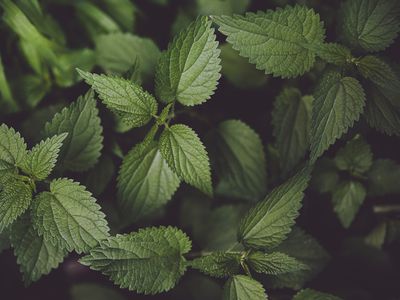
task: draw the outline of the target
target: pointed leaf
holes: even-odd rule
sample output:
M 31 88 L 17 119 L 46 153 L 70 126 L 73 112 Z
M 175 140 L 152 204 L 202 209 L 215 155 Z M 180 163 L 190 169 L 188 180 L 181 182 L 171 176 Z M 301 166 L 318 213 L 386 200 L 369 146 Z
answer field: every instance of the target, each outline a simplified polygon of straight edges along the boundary
M 250 268 L 259 273 L 274 275 L 294 272 L 295 271 L 304 270 L 308 269 L 307 265 L 288 255 L 284 253 L 279 252 L 265 253 L 256 251 L 250 254 L 247 260 Z
M 19 133 L 12 128 L 6 127 L 8 126 L 4 124 L 0 124 L 0 177 L 3 173 L 15 170 L 15 166 L 20 166 L 24 160 L 26 156 L 27 152 L 27 146 L 24 140 Z
M 214 253 L 197 258 L 190 262 L 190 268 L 196 269 L 205 274 L 214 277 L 221 278 L 236 275 L 240 270 L 240 266 L 241 252 L 234 253 L 230 252 L 212 252 Z
M 266 300 L 268 299 L 262 284 L 257 281 L 256 280 L 244 275 L 236 275 L 231 278 L 225 283 L 223 293 L 223 300 Z

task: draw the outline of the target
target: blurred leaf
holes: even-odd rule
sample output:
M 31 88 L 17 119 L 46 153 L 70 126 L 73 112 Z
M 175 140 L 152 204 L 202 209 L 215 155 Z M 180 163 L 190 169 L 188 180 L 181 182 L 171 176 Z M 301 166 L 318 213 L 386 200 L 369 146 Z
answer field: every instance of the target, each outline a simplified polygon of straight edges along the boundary
M 368 174 L 369 185 L 368 186 L 368 193 L 372 196 L 382 196 L 388 194 L 400 194 L 400 185 L 398 179 L 400 176 L 400 165 L 395 162 L 395 161 L 387 159 L 377 159 L 373 164 Z
M 196 0 L 198 12 L 198 14 L 205 15 L 224 15 L 241 14 L 245 12 L 251 0 Z

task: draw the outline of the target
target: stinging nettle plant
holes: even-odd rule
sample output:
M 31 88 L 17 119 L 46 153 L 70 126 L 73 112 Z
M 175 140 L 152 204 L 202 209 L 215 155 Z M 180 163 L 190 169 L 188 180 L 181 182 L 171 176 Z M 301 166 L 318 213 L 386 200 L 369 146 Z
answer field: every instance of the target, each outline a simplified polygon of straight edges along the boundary
M 256 13 L 198 17 L 176 35 L 160 55 L 149 42 L 121 33 L 112 33 L 113 39 L 148 47 L 158 60 L 145 59 L 155 67 L 154 94 L 145 90 L 143 82 L 151 77 L 138 57 L 129 69 L 116 64 L 102 64 L 108 74 L 96 74 L 77 67 L 78 75 L 92 88 L 77 100 L 54 115 L 42 128 L 42 140 L 29 150 L 22 135 L 4 123 L 0 127 L 0 237 L 10 241 L 27 286 L 58 266 L 71 251 L 82 255 L 78 262 L 105 275 L 118 286 L 145 295 L 171 291 L 189 268 L 224 281 L 222 299 L 267 299 L 269 288 L 290 288 L 299 290 L 292 299 L 342 299 L 335 296 L 302 287 L 321 270 L 329 259 L 328 253 L 316 240 L 295 225 L 308 184 L 320 193 L 330 193 L 334 210 L 343 226 L 350 227 L 366 196 L 400 193 L 395 181 L 381 178 L 388 172 L 400 172 L 399 166 L 391 160 L 373 159 L 372 150 L 361 134 L 349 130 L 363 117 L 369 126 L 387 135 L 400 135 L 400 80 L 391 63 L 378 54 L 392 44 L 400 29 L 400 3 L 392 0 L 347 0 L 342 4 L 339 14 L 339 40 L 326 43 L 324 24 L 315 10 L 299 4 Z M 274 102 L 271 125 L 275 142 L 266 152 L 277 161 L 276 173 L 268 177 L 265 152 L 260 136 L 241 120 L 224 120 L 202 142 L 195 130 L 183 123 L 175 123 L 178 115 L 209 100 L 217 88 L 221 70 L 221 50 L 214 27 L 225 36 L 228 44 L 257 69 L 275 77 L 289 79 L 308 74 L 322 74 L 312 93 L 304 95 L 300 88 L 292 85 L 285 86 Z M 95 96 L 113 115 L 120 132 L 142 127 L 145 136 L 124 155 L 116 145 L 113 149 L 122 159 L 117 178 L 115 201 L 124 223 L 122 227 L 145 220 L 169 202 L 183 182 L 199 191 L 205 205 L 214 196 L 242 200 L 245 204 L 237 211 L 230 229 L 229 243 L 213 241 L 206 246 L 197 240 L 195 230 L 193 239 L 180 229 L 172 226 L 145 227 L 130 233 L 119 234 L 109 228 L 109 220 L 92 194 L 102 194 L 112 176 L 114 163 L 103 154 L 103 130 Z M 99 188 L 94 190 L 66 176 L 93 171 L 110 173 Z M 6 13 L 6 24 L 13 24 L 15 15 L 25 16 L 18 6 L 7 0 L 0 1 Z M 349 141 L 335 153 L 334 158 L 321 157 L 342 136 Z M 11 94 L 2 88 L 2 95 L 11 110 L 16 109 Z M 204 210 L 204 217 L 222 219 L 226 215 Z M 40 72 L 52 73 L 57 80 L 60 69 L 52 68 Z M 200 252 L 192 250 L 192 240 L 204 247 Z M 56 53 L 41 53 L 48 63 Z M 105 36 L 94 40 L 96 44 L 107 45 Z M 82 13 L 91 10 L 82 3 L 80 7 Z M 221 234 L 229 235 L 220 228 L 211 228 Z M 18 35 L 26 42 L 25 32 L 19 31 Z M 86 185 L 97 185 L 87 178 Z M 265 183 L 272 181 L 271 190 Z M 99 57 L 107 57 L 105 50 Z

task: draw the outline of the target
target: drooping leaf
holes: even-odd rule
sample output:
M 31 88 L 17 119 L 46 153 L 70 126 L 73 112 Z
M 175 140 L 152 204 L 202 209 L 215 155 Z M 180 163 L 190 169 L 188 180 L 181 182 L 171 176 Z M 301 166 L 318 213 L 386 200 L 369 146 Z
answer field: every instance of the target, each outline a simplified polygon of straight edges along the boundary
M 257 281 L 256 280 L 244 275 L 237 275 L 232 277 L 225 283 L 223 293 L 223 300 L 267 300 L 268 298 L 262 285 L 262 284 Z
M 293 298 L 293 300 L 340 300 L 342 299 L 338 297 L 330 294 L 317 291 L 310 289 L 306 289 L 299 291 Z
M 210 98 L 216 88 L 218 79 L 220 78 L 220 64 L 218 42 L 215 41 L 216 37 L 208 17 L 199 17 L 196 21 L 192 23 L 178 35 L 174 39 L 168 46 L 168 50 L 161 55 L 156 72 L 156 95 L 164 102 L 178 101 L 184 105 L 191 106 L 201 104 Z
M 134 147 L 127 155 L 124 159 L 119 173 L 118 182 L 118 201 L 121 208 L 128 214 L 132 220 L 139 218 L 153 212 L 169 201 L 181 182 L 176 174 L 172 171 L 162 156 L 156 142 L 148 144 L 140 144 Z
M 0 175 L 15 170 L 15 167 L 20 166 L 25 159 L 27 154 L 27 146 L 24 140 L 18 132 L 4 124 L 0 124 Z
M 216 187 L 216 194 L 224 196 L 237 198 L 255 202 L 261 199 L 266 195 L 266 166 L 264 150 L 261 139 L 257 133 L 246 124 L 238 120 L 228 120 L 219 124 L 210 141 L 210 155 L 215 165 L 216 172 L 219 180 Z
M 400 165 L 394 161 L 389 159 L 377 159 L 373 164 L 371 168 L 368 173 L 368 194 L 371 194 L 373 196 L 381 196 L 389 194 L 400 194 L 400 186 L 398 180 L 400 177 Z
M 272 11 L 253 13 L 248 13 L 244 16 L 235 15 L 233 16 L 217 16 L 212 19 L 220 26 L 219 30 L 227 36 L 227 41 L 233 45 L 233 48 L 239 51 L 240 55 L 249 58 L 250 62 L 256 65 L 257 69 L 264 70 L 266 74 L 271 74 L 285 78 L 301 75 L 310 70 L 315 61 L 315 53 L 310 48 L 323 42 L 324 36 L 324 30 L 318 14 L 312 9 L 297 5 L 293 7 L 289 6 Z
M 208 155 L 201 141 L 193 130 L 188 126 L 181 124 L 177 124 L 165 129 L 160 138 L 159 143 L 159 147 L 161 154 L 173 171 L 185 182 L 197 188 L 206 194 L 212 196 L 211 173 Z
M 1 57 L 0 55 L 0 108 L 6 112 L 14 112 L 18 110 L 19 106 L 18 104 L 13 97 L 10 86 L 5 74 L 4 68 Z
M 70 251 L 74 250 L 79 253 L 87 251 L 95 246 L 102 240 L 107 238 L 109 229 L 104 214 L 100 211 L 100 207 L 92 196 L 84 187 L 73 181 L 68 179 L 57 179 L 50 182 L 50 192 L 42 192 L 35 197 L 32 208 L 32 221 L 35 228 L 47 241 L 51 241 L 53 245 L 58 245 Z
M 306 167 L 287 181 L 270 192 L 264 200 L 258 203 L 244 216 L 239 225 L 238 234 L 238 240 L 247 247 L 258 249 L 262 249 L 273 248 L 283 241 L 289 232 L 294 224 L 294 219 L 298 216 L 301 205 L 301 201 L 304 195 L 303 192 L 307 186 L 310 175 L 310 167 Z
M 110 76 L 94 74 L 78 70 L 79 73 L 92 88 L 98 93 L 100 98 L 106 106 L 122 118 L 124 122 L 133 127 L 139 127 L 147 124 L 150 120 L 157 112 L 157 103 L 153 96 L 144 90 L 139 86 L 127 80 L 120 78 Z
M 247 260 L 250 268 L 255 271 L 259 273 L 274 275 L 288 273 L 308 269 L 307 265 L 290 256 L 284 253 L 279 252 L 265 253 L 257 251 L 250 254 Z
M 324 75 L 314 95 L 315 99 L 313 103 L 311 130 L 311 161 L 315 162 L 318 157 L 322 155 L 325 150 L 346 132 L 359 118 L 364 108 L 365 102 L 365 96 L 363 88 L 355 78 L 349 77 L 343 77 L 335 71 L 331 71 Z
M 192 268 L 196 269 L 205 274 L 214 277 L 221 278 L 225 277 L 232 276 L 239 273 L 240 269 L 240 263 L 241 253 L 239 252 L 235 253 L 231 252 L 212 252 L 211 254 L 199 257 L 195 259 L 189 263 Z
M 191 242 L 183 232 L 178 229 L 170 227 L 163 227 L 155 228 L 151 228 L 141 229 L 137 232 L 108 238 L 109 239 L 101 242 L 99 246 L 91 250 L 89 255 L 84 257 L 79 261 L 83 264 L 88 266 L 92 269 L 97 270 L 110 277 L 112 281 L 121 287 L 144 294 L 154 294 L 167 291 L 173 288 L 186 269 L 186 259 L 182 256 L 191 250 Z
M 69 133 L 64 142 L 59 156 L 60 164 L 60 169 L 75 171 L 84 171 L 94 166 L 97 162 L 101 154 L 103 138 L 102 133 L 103 129 L 100 123 L 100 118 L 99 118 L 93 91 L 90 91 L 86 94 L 78 98 L 76 102 L 65 108 L 60 112 L 56 114 L 50 122 L 46 123 L 44 133 L 48 137 L 58 134 L 65 133 Z

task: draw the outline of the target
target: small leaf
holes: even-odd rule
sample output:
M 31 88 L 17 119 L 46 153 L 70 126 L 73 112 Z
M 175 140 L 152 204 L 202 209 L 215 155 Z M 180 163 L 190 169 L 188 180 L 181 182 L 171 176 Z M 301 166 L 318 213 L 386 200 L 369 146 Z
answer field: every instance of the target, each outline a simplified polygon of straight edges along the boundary
M 231 276 L 239 273 L 240 269 L 240 263 L 241 253 L 239 252 L 235 253 L 231 252 L 215 252 L 195 259 L 189 263 L 190 267 L 196 269 L 205 274 L 214 277 L 221 278 Z
M 247 260 L 250 267 L 252 269 L 258 273 L 261 273 L 273 275 L 288 273 L 296 271 L 308 269 L 307 265 L 288 255 L 284 253 L 276 252 L 268 253 L 258 252 L 258 251 L 250 254 Z
M 219 56 L 220 52 L 214 31 L 208 18 L 204 16 L 199 18 L 180 33 L 168 46 L 168 50 L 161 55 L 156 73 L 156 94 L 162 101 L 169 102 L 177 100 L 184 105 L 191 106 L 201 104 L 210 98 L 216 88 L 218 79 L 220 78 L 220 69 L 221 69 Z
M 96 104 L 93 91 L 90 91 L 83 96 L 80 96 L 76 102 L 65 108 L 60 112 L 56 114 L 50 122 L 46 123 L 44 133 L 47 138 L 57 134 L 68 133 L 68 135 L 64 141 L 59 157 L 60 164 L 60 169 L 74 171 L 85 171 L 94 166 L 100 157 L 103 146 L 103 138 L 102 133 L 103 129 L 100 123 L 99 113 Z
M 43 180 L 47 178 L 50 174 L 54 167 L 57 161 L 58 155 L 63 142 L 68 134 L 64 133 L 65 134 L 56 135 L 41 142 L 34 147 L 28 154 L 26 158 L 21 166 L 22 171 L 32 176 L 37 180 Z
M 25 159 L 27 154 L 27 146 L 24 140 L 19 133 L 12 128 L 6 127 L 8 126 L 4 124 L 0 124 L 0 177 L 4 172 L 9 172 L 15 170 L 15 167 L 20 166 Z
M 371 52 L 379 51 L 383 50 L 393 43 L 400 29 L 400 20 L 398 16 L 400 12 L 400 6 L 398 1 L 386 0 L 346 0 L 341 9 L 342 19 L 340 22 L 343 36 L 346 42 L 351 46 L 358 49 L 359 48 Z
M 225 283 L 223 291 L 223 300 L 267 300 L 268 298 L 262 285 L 262 284 L 257 281 L 256 280 L 244 275 L 237 275 L 232 277 Z
M 293 300 L 341 300 L 341 298 L 335 296 L 330 294 L 317 291 L 310 289 L 306 289 L 299 291 L 293 298 Z
M 248 13 L 244 16 L 237 15 L 229 16 L 216 16 L 212 19 L 220 26 L 219 30 L 227 36 L 227 41 L 232 44 L 234 49 L 238 50 L 241 56 L 248 58 L 250 62 L 256 65 L 257 69 L 264 70 L 266 74 L 271 74 L 285 78 L 299 76 L 310 70 L 315 61 L 315 54 L 311 47 L 322 43 L 324 38 L 324 29 L 320 20 L 319 16 L 313 9 L 309 9 L 304 6 L 295 5 L 264 12 Z
M 80 262 L 94 270 L 100 271 L 105 275 L 109 276 L 111 280 L 122 288 L 127 288 L 142 294 L 154 294 L 167 291 L 174 287 L 179 279 L 184 273 L 186 269 L 186 261 L 183 255 L 189 252 L 191 248 L 191 242 L 183 232 L 178 229 L 170 227 L 151 228 L 141 229 L 137 232 L 111 237 L 104 241 L 97 247 L 91 250 L 89 255 L 82 258 Z
M 326 43 L 318 45 L 315 48 L 316 53 L 320 58 L 329 63 L 334 64 L 339 66 L 343 66 L 351 62 L 353 58 L 350 49 L 340 44 L 334 43 Z
M 398 179 L 400 176 L 400 165 L 394 161 L 389 159 L 377 159 L 373 164 L 371 168 L 368 173 L 368 194 L 371 194 L 371 196 L 383 196 L 389 194 L 400 194 L 400 185 Z
M 312 114 L 311 137 L 311 161 L 315 162 L 318 157 L 322 155 L 324 151 L 347 131 L 359 118 L 364 108 L 365 102 L 365 95 L 362 87 L 356 79 L 351 77 L 343 77 L 337 72 L 331 71 L 324 75 L 315 93 L 315 97 Z
M 341 184 L 337 187 L 333 193 L 332 198 L 334 209 L 337 214 L 342 225 L 346 228 L 350 226 L 353 220 L 364 200 L 366 196 L 366 191 L 364 187 L 361 183 L 353 181 L 348 181 Z
M 180 181 L 176 174 L 172 171 L 162 156 L 155 141 L 149 144 L 140 144 L 134 147 L 127 155 L 124 159 L 119 173 L 118 182 L 118 202 L 123 211 L 129 214 L 131 221 L 153 212 L 169 201 L 175 192 L 179 185 Z
M 107 238 L 109 229 L 104 214 L 100 211 L 100 207 L 92 196 L 84 187 L 73 181 L 68 179 L 57 179 L 50 182 L 50 192 L 42 192 L 36 196 L 32 208 L 32 221 L 35 228 L 47 241 L 51 241 L 54 245 L 58 245 L 70 251 L 74 250 L 79 253 L 87 251 L 95 246 L 102 240 Z
M 11 229 L 11 242 L 14 249 L 14 253 L 17 258 L 17 262 L 20 266 L 20 268 L 25 284 L 28 285 L 40 279 L 42 275 L 47 275 L 52 269 L 56 268 L 64 259 L 67 254 L 66 250 L 52 244 L 37 233 L 32 226 L 29 217 L 22 217 L 15 223 L 13 225 Z
M 124 79 L 110 76 L 94 74 L 80 70 L 78 70 L 79 73 L 92 88 L 98 93 L 100 98 L 107 107 L 121 117 L 126 124 L 135 127 L 140 127 L 148 123 L 153 116 L 157 113 L 157 103 L 153 96 L 134 83 Z
M 159 144 L 159 148 L 162 155 L 174 172 L 185 182 L 197 188 L 206 194 L 212 196 L 211 173 L 208 155 L 201 141 L 193 130 L 188 126 L 181 124 L 177 124 L 165 129 L 160 137 Z
M 310 177 L 310 169 L 307 167 L 301 171 L 287 181 L 270 192 L 264 200 L 258 203 L 244 216 L 239 225 L 238 234 L 238 239 L 244 246 L 257 249 L 273 248 L 283 241 L 295 223 L 294 219 L 298 216 L 298 212 L 301 207 L 301 201 L 304 195 L 303 192 L 306 188 Z

